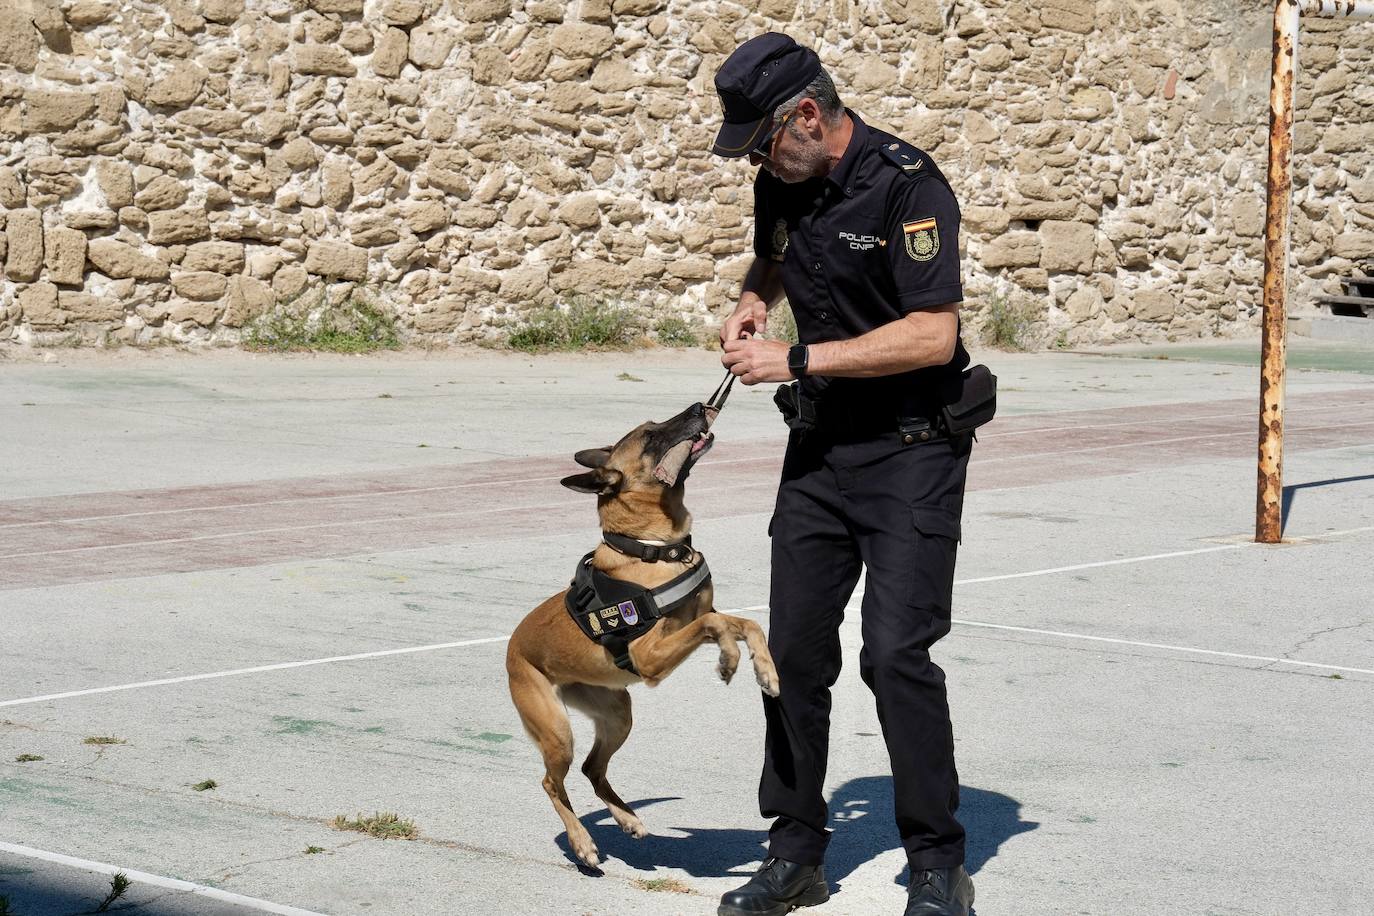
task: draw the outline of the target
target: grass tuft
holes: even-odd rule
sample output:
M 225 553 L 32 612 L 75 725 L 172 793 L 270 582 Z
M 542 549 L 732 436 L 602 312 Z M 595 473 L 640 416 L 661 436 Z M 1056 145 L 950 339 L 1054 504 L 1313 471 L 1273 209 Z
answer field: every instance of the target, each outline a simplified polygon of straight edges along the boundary
M 44 757 L 38 755 L 28 754 L 21 754 L 15 757 L 15 762 L 21 763 L 41 761 L 45 759 Z
M 616 376 L 617 380 L 633 382 L 643 382 L 644 379 L 633 375 L 628 372 L 622 371 Z
M 659 320 L 654 327 L 655 338 L 661 346 L 670 347 L 692 347 L 699 346 L 701 342 L 700 336 L 690 323 L 680 318 L 674 317 L 668 317 Z
M 84 739 L 83 744 L 88 745 L 123 745 L 127 743 L 124 739 L 111 736 L 91 736 Z
M 983 343 L 1002 350 L 1022 351 L 1031 349 L 1038 315 L 1036 307 L 1033 303 L 1017 299 L 1010 299 L 1001 293 L 994 293 L 987 300 L 981 332 Z
M 305 854 L 318 854 L 324 852 L 326 848 L 312 845 L 308 845 L 305 850 Z
M 692 893 L 692 889 L 682 881 L 669 877 L 652 879 L 635 879 L 634 884 L 641 889 L 647 891 L 686 894 Z
M 398 348 L 401 342 L 397 332 L 395 317 L 380 308 L 364 294 L 354 289 L 342 302 L 330 303 L 325 288 L 317 288 L 282 302 L 250 323 L 243 336 L 243 345 L 250 349 L 276 351 L 315 351 L 341 353 L 359 353 Z
M 194 791 L 201 792 L 219 787 L 216 781 L 212 779 L 207 779 L 192 786 L 191 787 Z
M 642 324 L 629 309 L 582 297 L 574 297 L 567 304 L 535 310 L 519 322 L 510 326 L 505 343 L 509 348 L 531 353 L 559 350 L 566 351 L 586 349 L 628 349 L 635 345 L 642 335 Z
M 111 880 L 111 890 L 93 912 L 98 913 L 105 912 L 111 904 L 120 898 L 126 891 L 131 883 L 124 873 L 120 872 L 114 875 Z
M 359 816 L 351 820 L 344 815 L 337 815 L 330 824 L 333 829 L 360 832 L 380 839 L 414 839 L 420 834 L 413 821 L 400 818 L 398 814 L 387 812 L 378 812 L 370 817 Z

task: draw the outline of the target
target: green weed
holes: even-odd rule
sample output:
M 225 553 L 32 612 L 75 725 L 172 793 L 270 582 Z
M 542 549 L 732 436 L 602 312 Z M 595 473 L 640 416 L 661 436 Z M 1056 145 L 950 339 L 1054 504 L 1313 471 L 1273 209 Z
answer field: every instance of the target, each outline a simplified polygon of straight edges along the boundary
M 98 913 L 105 912 L 109 906 L 123 895 L 131 883 L 123 872 L 118 872 L 111 878 L 111 890 L 93 912 Z
M 207 779 L 190 787 L 195 791 L 200 792 L 217 788 L 218 785 L 216 781 L 212 779 Z
M 685 894 L 692 894 L 692 889 L 682 881 L 669 877 L 652 879 L 635 879 L 634 884 L 641 889 L 653 892 L 663 892 Z
M 84 739 L 83 744 L 88 745 L 122 745 L 127 743 L 124 739 L 110 736 L 91 736 Z
M 308 845 L 305 850 L 305 854 L 316 854 L 324 852 L 325 848 L 312 845 Z
M 628 309 L 583 297 L 575 297 L 566 304 L 535 310 L 508 329 L 506 347 L 530 353 L 558 350 L 568 351 L 586 349 L 629 349 L 641 338 L 643 328 L 636 316 Z
M 413 821 L 400 818 L 397 814 L 388 812 L 384 813 L 378 812 L 369 818 L 359 814 L 357 818 L 350 819 L 343 815 L 337 815 L 329 825 L 334 829 L 360 832 L 380 839 L 414 839 L 420 833 Z
M 633 375 L 627 372 L 623 371 L 616 376 L 617 380 L 633 382 L 643 382 L 644 379 Z
M 659 320 L 654 327 L 655 338 L 660 345 L 668 347 L 694 347 L 700 345 L 700 336 L 690 323 L 680 318 L 668 317 Z
M 1010 299 L 998 292 L 988 298 L 981 330 L 983 343 L 999 349 L 1020 351 L 1029 349 L 1034 345 L 1032 340 L 1037 320 L 1037 310 L 1034 304 L 1022 300 Z
M 380 308 L 363 293 L 353 290 L 342 302 L 330 303 L 325 288 L 317 288 L 282 302 L 250 323 L 243 336 L 243 344 L 249 349 L 279 351 L 316 351 L 340 353 L 359 353 L 398 348 L 401 344 L 397 331 L 395 317 Z
M 23 754 L 16 756 L 15 761 L 20 763 L 41 761 L 45 759 L 44 757 L 38 755 L 28 754 Z

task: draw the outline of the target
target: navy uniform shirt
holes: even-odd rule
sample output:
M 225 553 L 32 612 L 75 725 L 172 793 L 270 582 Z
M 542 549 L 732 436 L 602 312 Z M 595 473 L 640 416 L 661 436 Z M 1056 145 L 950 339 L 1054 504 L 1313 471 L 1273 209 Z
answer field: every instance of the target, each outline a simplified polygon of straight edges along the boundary
M 794 314 L 800 341 L 808 344 L 856 337 L 920 309 L 962 301 L 959 247 L 959 209 L 949 185 L 928 154 L 884 132 L 868 127 L 848 108 L 854 130 L 844 155 L 828 175 L 795 184 L 784 183 L 760 167 L 755 184 L 755 255 L 780 264 L 784 290 Z M 901 399 L 919 398 L 937 379 L 966 368 L 970 358 L 960 342 L 950 363 L 893 376 L 868 379 L 809 380 L 808 389 L 826 398 Z

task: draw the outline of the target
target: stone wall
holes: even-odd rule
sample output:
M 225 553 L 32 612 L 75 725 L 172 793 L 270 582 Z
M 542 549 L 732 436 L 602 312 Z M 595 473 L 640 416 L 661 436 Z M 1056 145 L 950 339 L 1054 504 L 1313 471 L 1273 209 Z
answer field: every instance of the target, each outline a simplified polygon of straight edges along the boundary
M 935 154 L 963 201 L 966 286 L 974 325 L 993 295 L 1032 302 L 1063 343 L 1205 335 L 1253 326 L 1259 308 L 1270 28 L 1269 4 L 1248 0 L 957 0 L 705 0 L 4 0 L 0 15 L 0 339 L 233 339 L 253 316 L 312 285 L 361 286 L 397 312 L 411 335 L 463 341 L 493 335 L 503 320 L 579 292 L 710 323 L 731 306 L 750 256 L 750 168 L 708 155 L 718 113 L 711 75 L 737 42 L 773 27 L 817 48 L 853 108 Z M 1294 248 L 1300 296 L 1327 287 L 1374 243 L 1374 24 L 1303 21 Z

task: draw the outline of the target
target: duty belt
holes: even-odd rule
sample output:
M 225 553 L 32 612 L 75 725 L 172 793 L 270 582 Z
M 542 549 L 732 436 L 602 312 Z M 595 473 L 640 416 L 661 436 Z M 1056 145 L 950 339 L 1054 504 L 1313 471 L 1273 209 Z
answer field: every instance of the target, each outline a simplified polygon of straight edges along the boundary
M 831 437 L 865 437 L 895 434 L 906 444 L 928 441 L 946 436 L 938 410 L 914 410 L 909 406 L 884 403 L 862 405 L 830 402 L 812 399 L 795 383 L 780 385 L 773 399 L 789 428 L 804 433 L 815 431 Z
M 567 610 L 584 634 L 610 652 L 617 667 L 638 675 L 629 654 L 629 644 L 645 633 L 660 619 L 670 615 L 692 601 L 711 581 L 711 574 L 703 556 L 700 563 L 667 583 L 652 589 L 606 575 L 592 565 L 595 550 L 583 557 L 579 562 L 565 599 Z

